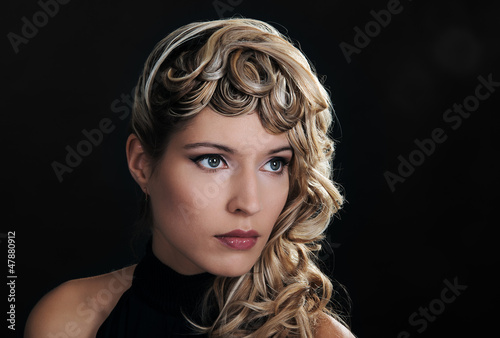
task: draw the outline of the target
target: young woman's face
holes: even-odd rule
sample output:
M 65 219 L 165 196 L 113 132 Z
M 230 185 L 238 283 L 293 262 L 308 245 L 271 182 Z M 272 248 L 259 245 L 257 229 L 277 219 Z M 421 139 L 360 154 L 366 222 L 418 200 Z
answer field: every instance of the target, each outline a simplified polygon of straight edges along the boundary
M 261 254 L 273 227 L 286 202 L 289 188 L 288 165 L 293 153 L 285 134 L 271 135 L 262 126 L 256 113 L 238 117 L 224 117 L 205 107 L 190 123 L 187 128 L 173 135 L 155 173 L 148 178 L 147 189 L 150 196 L 154 219 L 153 232 L 153 251 L 159 259 L 181 274 L 194 274 L 205 272 L 223 276 L 239 276 L 249 271 Z

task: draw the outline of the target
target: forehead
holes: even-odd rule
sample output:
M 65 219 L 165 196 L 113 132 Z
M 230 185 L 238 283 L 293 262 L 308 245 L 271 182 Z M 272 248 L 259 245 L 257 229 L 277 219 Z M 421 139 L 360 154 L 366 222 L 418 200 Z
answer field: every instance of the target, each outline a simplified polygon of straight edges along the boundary
M 179 146 L 192 143 L 209 142 L 226 145 L 242 154 L 248 154 L 254 152 L 263 152 L 272 148 L 289 146 L 289 144 L 286 133 L 276 134 L 271 134 L 263 127 L 259 118 L 258 114 L 254 112 L 246 115 L 228 117 L 217 113 L 209 108 L 205 108 L 197 116 L 196 115 L 184 129 L 174 135 L 171 141 Z

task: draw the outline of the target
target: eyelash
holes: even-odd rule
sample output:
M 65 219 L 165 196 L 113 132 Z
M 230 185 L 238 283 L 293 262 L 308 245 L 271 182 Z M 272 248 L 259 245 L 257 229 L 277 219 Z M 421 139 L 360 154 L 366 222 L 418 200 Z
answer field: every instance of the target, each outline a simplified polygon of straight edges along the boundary
M 223 157 L 221 155 L 217 154 L 205 154 L 191 159 L 192 161 L 198 165 L 204 170 L 210 173 L 218 172 L 217 171 L 222 168 L 220 168 L 210 169 L 206 167 L 200 165 L 200 161 L 210 158 L 214 158 L 214 157 L 218 158 L 227 165 L 227 163 Z M 289 165 L 289 161 L 282 157 L 275 157 L 266 162 L 266 164 L 267 164 L 273 161 L 280 161 L 281 163 L 281 167 L 279 172 L 276 172 L 270 171 L 270 173 L 276 175 L 280 176 L 284 174 L 284 169 Z

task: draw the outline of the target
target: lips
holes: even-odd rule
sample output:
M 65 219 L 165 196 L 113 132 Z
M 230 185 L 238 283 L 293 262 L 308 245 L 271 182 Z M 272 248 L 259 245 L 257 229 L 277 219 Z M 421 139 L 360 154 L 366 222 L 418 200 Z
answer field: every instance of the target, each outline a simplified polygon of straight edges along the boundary
M 235 230 L 224 234 L 215 236 L 219 241 L 220 243 L 229 248 L 235 250 L 249 250 L 255 245 L 257 241 L 260 236 L 256 231 L 252 230 L 248 231 L 239 230 Z

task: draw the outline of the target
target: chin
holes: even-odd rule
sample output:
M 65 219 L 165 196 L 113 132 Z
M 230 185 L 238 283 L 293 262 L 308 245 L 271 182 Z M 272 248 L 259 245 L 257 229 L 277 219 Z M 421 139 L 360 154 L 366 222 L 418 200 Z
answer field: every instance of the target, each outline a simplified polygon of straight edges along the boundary
M 250 270 L 240 271 L 231 271 L 219 274 L 217 274 L 218 276 L 229 277 L 239 277 L 249 272 L 251 270 L 249 269 Z
M 226 264 L 217 268 L 209 272 L 214 275 L 226 277 L 239 277 L 249 272 L 252 268 L 255 263 L 256 262 L 246 263 L 246 264 L 242 262 L 235 262 L 227 264 Z

